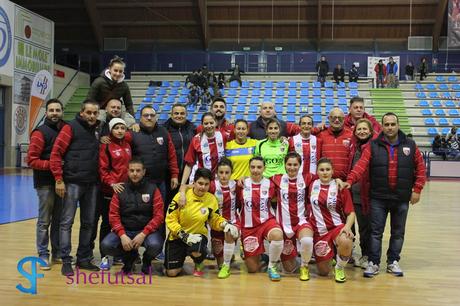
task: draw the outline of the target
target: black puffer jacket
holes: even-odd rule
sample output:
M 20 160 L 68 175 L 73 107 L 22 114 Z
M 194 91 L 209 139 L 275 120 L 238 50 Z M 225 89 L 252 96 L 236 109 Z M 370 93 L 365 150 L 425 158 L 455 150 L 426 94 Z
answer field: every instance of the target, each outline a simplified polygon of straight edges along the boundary
M 164 123 L 164 127 L 168 130 L 170 134 L 175 147 L 178 165 L 180 174 L 180 178 L 181 178 L 184 166 L 184 157 L 189 147 L 191 141 L 195 134 L 196 126 L 191 122 L 187 120 L 184 125 L 179 126 L 170 118 Z

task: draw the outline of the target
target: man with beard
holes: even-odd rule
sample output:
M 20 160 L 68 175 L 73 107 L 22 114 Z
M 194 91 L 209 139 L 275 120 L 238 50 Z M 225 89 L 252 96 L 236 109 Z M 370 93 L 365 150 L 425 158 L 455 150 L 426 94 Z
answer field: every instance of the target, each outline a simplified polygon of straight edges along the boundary
M 364 99 L 357 96 L 350 99 L 349 114 L 345 117 L 344 124 L 345 127 L 351 129 L 349 130 L 354 130 L 355 125 L 357 121 L 362 118 L 368 119 L 372 124 L 375 135 L 379 134 L 381 130 L 381 126 L 377 120 L 372 116 L 365 112 Z
M 281 126 L 280 132 L 280 136 L 288 137 L 293 136 L 301 132 L 300 127 L 295 124 L 288 122 L 283 121 L 276 117 L 275 106 L 273 102 L 263 102 L 260 106 L 259 112 L 260 114 L 256 121 L 251 123 L 248 136 L 253 139 L 261 140 L 266 138 L 266 124 L 269 120 L 273 118 L 278 120 Z
M 220 131 L 224 135 L 228 141 L 234 139 L 234 125 L 229 123 L 225 118 L 226 112 L 226 103 L 225 99 L 221 97 L 217 97 L 212 103 L 210 112 L 213 113 L 217 121 L 217 126 L 216 130 Z M 199 125 L 196 132 L 200 134 L 203 130 L 203 126 Z
M 46 262 L 46 265 L 39 267 L 43 270 L 49 270 L 50 268 L 48 244 L 51 237 L 52 262 L 56 262 L 60 261 L 59 238 L 59 223 L 62 204 L 62 199 L 55 193 L 55 181 L 50 169 L 50 158 L 52 147 L 59 132 L 65 123 L 62 119 L 63 115 L 63 104 L 57 99 L 51 99 L 46 102 L 45 120 L 44 124 L 36 128 L 31 134 L 29 149 L 27 158 L 29 166 L 33 169 L 34 188 L 36 189 L 39 201 L 39 210 L 36 229 L 36 241 L 38 256 Z M 51 233 L 48 232 L 51 223 Z

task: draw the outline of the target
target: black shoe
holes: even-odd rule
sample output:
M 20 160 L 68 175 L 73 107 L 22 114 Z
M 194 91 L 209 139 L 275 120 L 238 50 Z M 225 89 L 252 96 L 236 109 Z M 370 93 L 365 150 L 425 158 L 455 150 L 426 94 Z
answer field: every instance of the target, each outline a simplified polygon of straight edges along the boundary
M 122 270 L 123 273 L 126 274 L 132 273 L 133 269 L 133 264 L 132 262 L 128 262 L 124 264 L 121 270 Z
M 142 266 L 141 270 L 143 274 L 150 275 L 152 273 L 152 269 L 151 264 L 152 259 L 144 256 L 142 260 Z
M 64 276 L 72 276 L 74 275 L 74 271 L 72 267 L 71 263 L 63 263 L 62 267 L 61 268 L 61 274 Z
M 89 262 L 77 262 L 76 266 L 81 269 L 85 270 L 94 271 L 100 271 L 100 268 L 97 266 L 88 261 Z

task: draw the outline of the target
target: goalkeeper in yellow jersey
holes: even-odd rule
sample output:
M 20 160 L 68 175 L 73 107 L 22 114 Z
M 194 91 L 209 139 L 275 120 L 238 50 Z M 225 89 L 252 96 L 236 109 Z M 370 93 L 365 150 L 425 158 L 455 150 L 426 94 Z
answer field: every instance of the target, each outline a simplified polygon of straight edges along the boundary
M 203 168 L 198 168 L 195 174 L 193 187 L 186 192 L 186 205 L 180 209 L 178 204 L 180 193 L 176 194 L 169 207 L 166 219 L 166 225 L 170 232 L 165 247 L 165 259 L 164 263 L 166 271 L 166 275 L 172 277 L 176 276 L 181 272 L 186 256 L 191 256 L 195 264 L 194 275 L 199 277 L 203 275 L 203 260 L 205 259 L 207 250 L 207 238 L 208 230 L 206 225 L 209 224 L 212 230 L 227 232 L 235 238 L 237 238 L 239 233 L 238 228 L 229 222 L 219 214 L 218 202 L 214 195 L 208 192 L 212 178 L 211 170 Z

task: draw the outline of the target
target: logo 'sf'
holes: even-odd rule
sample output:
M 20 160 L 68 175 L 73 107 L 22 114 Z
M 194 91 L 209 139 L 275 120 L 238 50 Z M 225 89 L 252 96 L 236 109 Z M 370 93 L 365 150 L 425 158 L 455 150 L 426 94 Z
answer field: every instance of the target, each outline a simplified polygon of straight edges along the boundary
M 22 259 L 18 262 L 17 268 L 18 272 L 24 276 L 30 283 L 30 287 L 28 289 L 21 284 L 18 284 L 16 287 L 20 292 L 32 294 L 34 295 L 37 294 L 37 278 L 43 278 L 45 274 L 37 273 L 37 264 L 43 266 L 47 264 L 43 259 L 36 257 L 26 257 Z M 26 272 L 23 267 L 27 262 L 30 262 L 30 274 L 27 270 Z

